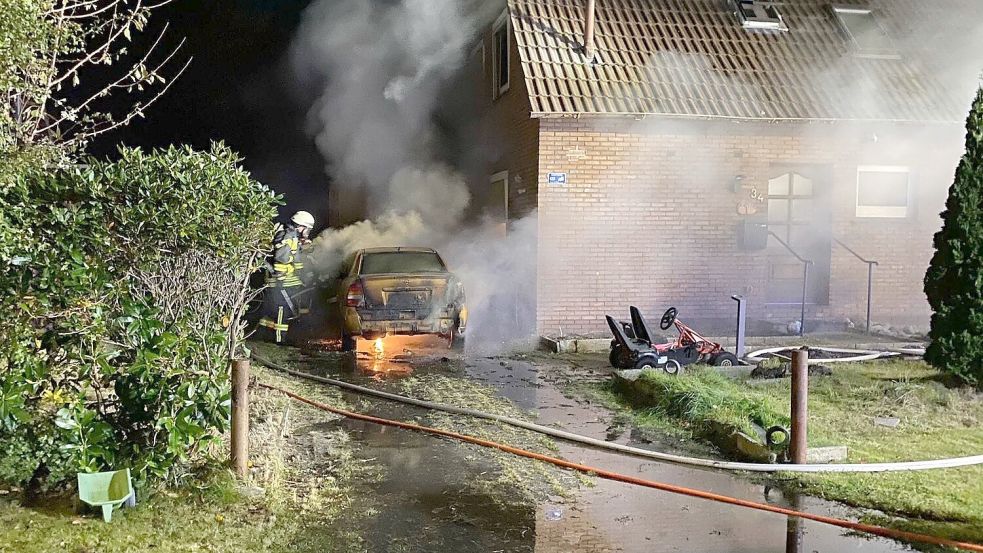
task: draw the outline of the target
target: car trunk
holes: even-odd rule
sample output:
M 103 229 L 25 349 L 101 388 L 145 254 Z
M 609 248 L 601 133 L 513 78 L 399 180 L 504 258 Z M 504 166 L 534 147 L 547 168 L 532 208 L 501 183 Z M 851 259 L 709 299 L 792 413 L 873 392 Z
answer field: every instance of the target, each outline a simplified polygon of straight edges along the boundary
M 364 289 L 365 309 L 407 312 L 408 311 L 425 311 L 419 316 L 426 316 L 433 307 L 444 307 L 449 277 L 449 274 L 416 274 L 365 275 L 361 277 Z

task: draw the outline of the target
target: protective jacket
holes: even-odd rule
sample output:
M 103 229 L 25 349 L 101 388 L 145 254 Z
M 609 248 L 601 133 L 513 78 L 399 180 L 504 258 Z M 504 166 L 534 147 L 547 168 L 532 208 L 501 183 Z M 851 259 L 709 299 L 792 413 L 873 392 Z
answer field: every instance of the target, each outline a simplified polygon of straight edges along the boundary
M 301 278 L 304 268 L 304 264 L 301 258 L 301 238 L 295 226 L 289 226 L 278 231 L 275 236 L 273 242 L 271 283 L 284 288 L 300 286 L 304 284 Z
M 271 255 L 269 260 L 270 270 L 267 281 L 267 287 L 264 292 L 264 313 L 258 324 L 278 343 L 284 342 L 290 329 L 289 322 L 308 312 L 309 306 L 300 303 L 299 296 L 303 292 L 298 289 L 304 285 L 304 266 L 301 249 L 304 242 L 296 227 L 291 225 L 277 231 L 274 237 Z

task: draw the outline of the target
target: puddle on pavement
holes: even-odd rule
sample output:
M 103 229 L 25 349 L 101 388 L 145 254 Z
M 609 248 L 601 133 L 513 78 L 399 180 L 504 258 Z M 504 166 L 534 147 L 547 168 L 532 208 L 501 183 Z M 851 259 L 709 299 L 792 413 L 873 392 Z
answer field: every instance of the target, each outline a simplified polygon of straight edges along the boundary
M 538 553 L 581 552 L 801 553 L 881 553 L 912 550 L 891 540 L 850 535 L 838 528 L 807 521 L 791 521 L 785 517 L 600 479 L 567 499 L 554 497 L 539 504 L 503 503 L 496 498 L 474 493 L 469 480 L 489 477 L 492 466 L 481 464 L 480 455 L 456 442 L 357 421 L 337 421 L 360 443 L 358 457 L 375 462 L 386 470 L 380 480 L 367 485 L 363 500 L 370 517 L 364 517 L 362 530 L 370 551 L 534 551 Z M 604 438 L 611 427 L 611 412 L 571 400 L 540 374 L 532 363 L 514 359 L 466 356 L 457 351 L 413 349 L 413 360 L 407 363 L 413 375 L 435 374 L 468 379 L 493 386 L 522 409 L 537 411 L 539 423 L 594 437 Z M 823 515 L 851 518 L 850 508 L 812 498 L 784 498 L 781 493 L 733 474 L 671 465 L 558 442 L 558 457 L 644 478 L 705 490 L 738 498 L 796 508 Z M 377 359 L 356 359 L 339 354 L 318 353 L 303 356 L 311 372 L 391 391 L 404 373 L 395 370 L 375 371 Z M 356 396 L 345 396 L 366 413 L 406 420 L 421 414 L 417 408 Z M 632 432 L 622 432 L 616 441 L 646 447 L 632 440 Z

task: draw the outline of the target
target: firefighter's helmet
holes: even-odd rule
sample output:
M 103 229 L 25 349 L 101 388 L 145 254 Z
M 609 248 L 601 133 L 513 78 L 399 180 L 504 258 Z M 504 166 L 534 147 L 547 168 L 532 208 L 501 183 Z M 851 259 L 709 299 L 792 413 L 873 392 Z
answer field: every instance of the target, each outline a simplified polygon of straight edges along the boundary
M 311 228 L 315 227 L 315 220 L 312 214 L 306 211 L 298 211 L 292 216 L 291 220 L 295 225 Z

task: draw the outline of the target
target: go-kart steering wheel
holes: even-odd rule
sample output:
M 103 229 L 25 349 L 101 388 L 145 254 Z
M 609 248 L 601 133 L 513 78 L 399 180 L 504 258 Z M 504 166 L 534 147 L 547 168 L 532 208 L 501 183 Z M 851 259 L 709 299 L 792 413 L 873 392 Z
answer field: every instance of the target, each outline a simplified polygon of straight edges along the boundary
M 660 321 L 660 328 L 663 330 L 668 330 L 670 326 L 674 325 L 678 311 L 675 307 L 671 307 L 666 310 Z

